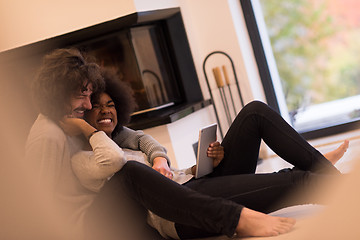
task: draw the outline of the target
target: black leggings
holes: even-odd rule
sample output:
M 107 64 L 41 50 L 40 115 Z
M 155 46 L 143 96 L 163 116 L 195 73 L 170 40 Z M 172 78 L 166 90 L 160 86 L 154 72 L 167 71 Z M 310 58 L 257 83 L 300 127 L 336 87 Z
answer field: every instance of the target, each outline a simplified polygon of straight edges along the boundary
M 282 201 L 296 190 L 303 190 L 332 174 L 339 173 L 327 159 L 310 145 L 277 114 L 266 105 L 260 102 L 252 102 L 243 108 L 229 130 L 222 143 L 225 153 L 225 157 L 218 167 L 209 175 L 199 179 L 194 179 L 183 185 L 178 184 L 166 178 L 152 169 L 135 162 L 129 162 L 111 179 L 93 205 L 103 205 L 102 196 L 112 196 L 115 203 L 123 193 L 116 194 L 115 189 L 123 189 L 139 207 L 150 210 L 160 216 L 174 222 L 178 235 L 183 239 L 212 236 L 222 234 L 230 236 L 234 234 L 243 206 L 266 213 L 291 205 L 310 202 L 308 199 L 293 199 L 292 203 Z M 277 173 L 263 174 L 255 174 L 261 138 L 281 157 L 295 166 L 297 170 L 285 170 Z
M 229 129 L 222 143 L 225 154 L 224 158 L 217 168 L 210 174 L 203 178 L 190 180 L 185 186 L 207 195 L 215 197 L 222 197 L 257 211 L 268 213 L 292 205 L 307 203 L 314 201 L 305 197 L 288 199 L 288 197 L 299 191 L 305 192 L 314 185 L 326 180 L 329 174 L 339 174 L 338 170 L 318 151 L 305 140 L 277 113 L 267 105 L 257 100 L 246 105 L 240 112 Z M 287 169 L 276 173 L 262 174 L 255 174 L 261 140 L 265 142 L 275 153 L 296 167 L 293 169 Z M 213 235 L 215 232 L 206 232 L 188 225 L 176 224 L 177 231 L 181 238 L 207 237 Z
M 255 173 L 261 140 L 262 140 L 279 156 L 296 167 L 301 170 L 321 173 L 325 172 L 338 173 L 338 171 L 321 153 L 314 148 L 293 129 L 279 114 L 274 111 L 267 105 L 258 101 L 253 101 L 244 107 L 240 112 L 229 129 L 222 143 L 225 154 L 224 159 L 210 176 L 219 176 L 239 174 L 250 174 Z

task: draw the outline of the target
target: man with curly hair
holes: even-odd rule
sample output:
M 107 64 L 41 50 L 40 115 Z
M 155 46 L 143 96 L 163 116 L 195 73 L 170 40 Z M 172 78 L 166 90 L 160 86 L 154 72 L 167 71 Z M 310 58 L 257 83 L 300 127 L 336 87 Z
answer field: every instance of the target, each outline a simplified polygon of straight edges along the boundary
M 30 131 L 26 145 L 26 160 L 34 174 L 38 181 L 44 189 L 53 193 L 51 196 L 57 199 L 65 199 L 69 206 L 65 206 L 63 213 L 73 215 L 77 213 L 71 213 L 72 205 L 82 206 L 86 195 L 80 195 L 78 191 L 79 187 L 78 181 L 72 172 L 70 167 L 70 160 L 72 156 L 82 148 L 82 141 L 78 137 L 66 135 L 60 125 L 60 123 L 65 116 L 79 118 L 83 118 L 85 111 L 92 108 L 90 99 L 92 92 L 100 90 L 104 88 L 104 83 L 100 68 L 96 63 L 85 56 L 78 49 L 57 49 L 44 57 L 42 65 L 33 83 L 32 88 L 33 99 L 38 110 L 39 114 Z

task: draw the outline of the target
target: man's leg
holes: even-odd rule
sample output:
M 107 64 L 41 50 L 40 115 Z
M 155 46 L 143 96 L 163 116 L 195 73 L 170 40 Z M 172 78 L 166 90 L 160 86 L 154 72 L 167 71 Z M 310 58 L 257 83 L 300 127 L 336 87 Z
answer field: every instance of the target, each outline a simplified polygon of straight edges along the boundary
M 301 204 L 312 203 L 317 203 L 317 200 L 311 198 L 312 189 L 333 177 L 332 175 L 321 175 L 303 171 L 298 171 L 288 170 L 290 171 L 267 174 L 244 174 L 214 177 L 206 177 L 198 179 L 194 179 L 184 185 L 194 190 L 207 195 L 215 197 L 221 197 L 235 202 L 253 210 L 264 213 L 269 213 L 285 207 Z M 201 229 L 192 226 L 180 224 L 175 224 L 179 234 L 185 239 L 192 238 L 203 238 L 213 236 L 214 232 L 207 232 Z M 243 217 L 244 211 L 243 209 L 241 216 Z M 267 225 L 268 219 L 264 219 Z M 262 220 L 264 216 L 260 216 Z M 219 215 L 223 214 L 220 211 Z M 295 196 L 295 194 L 300 194 Z
M 142 210 L 147 209 L 168 220 L 178 223 L 193 226 L 206 231 L 232 236 L 235 232 L 240 216 L 243 207 L 235 202 L 220 198 L 211 197 L 197 192 L 170 180 L 147 166 L 137 162 L 130 161 L 117 173 L 114 175 L 95 201 L 97 212 L 101 215 L 102 208 L 107 208 L 109 215 L 106 219 L 111 219 L 109 224 L 117 224 L 123 217 L 119 215 L 123 211 L 131 212 L 133 210 L 123 210 L 124 199 L 130 200 L 130 207 L 135 209 L 135 213 L 139 212 L 136 208 L 140 209 L 140 216 L 144 213 Z M 219 212 L 223 213 L 219 216 Z M 118 222 L 117 218 L 121 219 Z
M 336 176 L 312 173 L 308 171 L 294 170 L 289 171 L 265 174 L 244 174 L 214 177 L 207 177 L 198 179 L 194 179 L 184 185 L 198 192 L 211 196 L 224 198 L 232 201 L 254 210 L 265 213 L 269 213 L 285 207 L 301 204 L 316 203 L 316 199 L 312 199 L 311 193 L 314 188 L 326 183 Z M 301 195 L 301 198 L 291 198 L 294 194 Z

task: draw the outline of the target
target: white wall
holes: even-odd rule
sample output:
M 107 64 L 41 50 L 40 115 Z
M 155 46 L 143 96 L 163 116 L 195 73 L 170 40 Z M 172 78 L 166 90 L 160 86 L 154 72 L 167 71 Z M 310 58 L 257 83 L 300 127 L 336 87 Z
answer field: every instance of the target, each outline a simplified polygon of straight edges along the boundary
M 226 52 L 232 57 L 240 84 L 242 94 L 246 103 L 254 99 L 265 100 L 251 46 L 242 14 L 239 0 L 116 0 L 90 1 L 80 0 L 76 1 L 64 0 L 35 0 L 29 1 L 13 0 L 0 3 L 0 26 L 1 32 L 0 51 L 6 50 L 42 40 L 117 18 L 139 11 L 147 11 L 166 8 L 181 7 L 183 18 L 202 91 L 205 98 L 209 98 L 209 95 L 202 67 L 205 57 L 211 52 L 218 50 Z M 188 159 L 179 149 L 189 149 L 189 144 L 193 144 L 193 139 L 197 137 L 198 131 L 192 128 L 198 129 L 202 123 L 206 125 L 215 118 L 213 108 L 209 107 L 177 123 L 170 124 L 165 127 L 145 130 L 153 134 L 161 142 L 168 147 L 169 154 L 175 158 L 175 163 L 181 167 L 190 163 L 181 164 L 179 159 Z M 216 104 L 221 106 L 221 102 L 212 72 L 212 67 L 226 65 L 230 72 L 230 64 L 227 59 L 219 55 L 214 55 L 208 62 L 206 71 L 216 99 Z M 224 111 L 218 109 L 221 121 L 225 123 Z M 240 111 L 239 99 L 235 95 L 236 108 Z M 191 128 L 186 128 L 182 123 L 193 124 Z M 223 130 L 224 134 L 229 126 L 224 126 Z M 235 91 L 234 83 L 230 88 Z
M 205 98 L 209 97 L 209 92 L 207 87 L 203 70 L 203 62 L 207 55 L 214 51 L 223 51 L 230 55 L 234 62 L 238 80 L 245 104 L 254 99 L 265 101 L 264 95 L 254 56 L 253 55 L 250 42 L 244 21 L 240 4 L 238 0 L 198 0 L 194 1 L 190 0 L 181 0 L 180 5 L 193 56 L 201 87 Z M 223 127 L 224 134 L 229 126 L 226 121 L 225 112 L 222 107 L 222 101 L 213 76 L 212 68 L 218 66 L 227 65 L 229 72 L 231 68 L 229 61 L 226 57 L 217 54 L 208 59 L 206 66 L 206 71 L 215 102 L 219 114 Z M 241 109 L 240 101 L 236 94 L 233 94 L 237 112 Z M 232 93 L 237 91 L 232 78 Z M 232 114 L 233 119 L 236 114 Z M 229 77 L 233 76 L 229 73 Z
M 1 30 L 0 51 L 2 51 L 35 42 L 73 31 L 99 23 L 111 20 L 121 16 L 136 12 L 136 9 L 133 0 L 113 0 L 95 1 L 79 0 L 75 1 L 71 0 L 33 0 L 29 1 L 17 0 L 1 1 L 0 10 L 0 28 Z
M 135 5 L 138 12 L 145 11 L 149 11 L 153 10 L 170 8 L 179 7 L 180 2 L 182 2 L 182 0 L 139 0 L 134 0 Z
M 241 8 L 238 0 L 231 0 L 227 1 L 221 0 L 183 0 L 180 5 L 192 52 L 200 79 L 204 80 L 204 76 L 202 68 L 202 64 L 205 57 L 211 52 L 218 50 L 228 53 L 233 59 L 239 80 L 241 81 L 240 85 L 244 90 L 244 98 L 248 101 L 254 97 L 263 98 L 261 90 L 252 89 L 249 77 L 253 77 L 251 82 L 258 83 L 259 77 L 255 72 L 250 74 L 246 66 L 255 65 L 255 61 L 251 51 L 250 43 L 244 21 L 241 17 L 242 15 Z M 216 56 L 213 62 L 213 66 L 225 63 L 227 59 L 220 56 Z M 202 89 L 207 92 L 204 81 L 201 80 Z M 243 53 L 244 48 L 247 52 Z M 236 11 L 238 15 L 233 14 Z M 210 64 L 209 68 L 213 67 Z

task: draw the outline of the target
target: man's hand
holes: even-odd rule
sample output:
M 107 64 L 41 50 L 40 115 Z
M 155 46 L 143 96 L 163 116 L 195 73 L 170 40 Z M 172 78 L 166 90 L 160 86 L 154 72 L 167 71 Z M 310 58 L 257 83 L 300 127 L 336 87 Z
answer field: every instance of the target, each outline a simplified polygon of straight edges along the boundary
M 69 117 L 64 117 L 59 123 L 61 127 L 66 134 L 70 136 L 74 136 L 82 134 L 84 134 L 85 137 L 89 136 L 92 132 L 96 130 L 94 127 L 89 124 L 84 120 L 79 118 Z
M 84 124 L 84 120 L 82 119 L 69 117 L 65 117 L 60 121 L 60 125 L 63 130 L 66 134 L 70 136 L 74 136 L 82 134 L 81 125 Z
M 218 141 L 217 141 L 210 144 L 207 150 L 207 156 L 211 158 L 213 158 L 213 166 L 216 167 L 217 167 L 224 157 L 224 149 Z
M 167 159 L 166 159 L 162 157 L 156 157 L 153 161 L 153 166 L 152 168 L 160 173 L 166 177 L 170 179 L 174 178 L 173 177 L 173 175 L 168 164 Z

